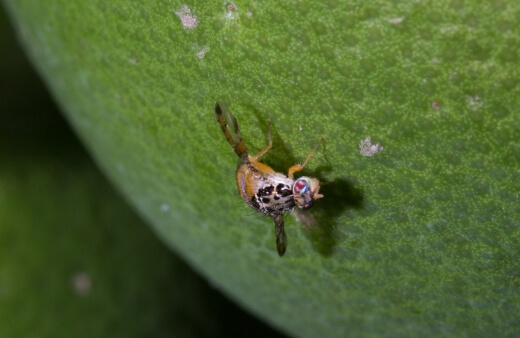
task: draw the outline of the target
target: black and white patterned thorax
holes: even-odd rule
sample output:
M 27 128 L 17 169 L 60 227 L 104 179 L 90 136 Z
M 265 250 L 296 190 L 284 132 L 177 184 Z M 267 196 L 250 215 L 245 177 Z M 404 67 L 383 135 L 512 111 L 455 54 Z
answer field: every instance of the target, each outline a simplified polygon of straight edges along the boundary
M 292 210 L 296 205 L 293 196 L 292 187 L 293 181 L 284 175 L 276 173 L 264 176 L 258 180 L 255 189 L 256 193 L 251 197 L 250 204 L 253 208 L 265 214 L 270 216 L 283 213 Z

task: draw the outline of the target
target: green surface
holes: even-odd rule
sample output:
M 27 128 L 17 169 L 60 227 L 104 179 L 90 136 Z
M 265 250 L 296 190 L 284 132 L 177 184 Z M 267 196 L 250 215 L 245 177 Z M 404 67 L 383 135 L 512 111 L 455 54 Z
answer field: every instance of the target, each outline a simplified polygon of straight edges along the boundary
M 232 304 L 165 247 L 114 190 L 95 166 L 71 131 L 17 45 L 0 6 L 0 78 L 0 93 L 2 109 L 0 116 L 0 337 L 65 337 L 221 337 L 227 335 L 269 337 L 280 335 Z
M 55 129 L 36 133 L 22 133 L 33 140 L 19 144 L 0 136 L 0 250 L 0 337 L 221 337 L 232 332 L 238 335 L 280 336 L 275 332 L 241 312 L 213 290 L 181 261 L 168 251 L 113 190 L 74 140 L 68 135 L 61 134 L 58 142 L 51 134 L 56 133 Z M 68 149 L 63 149 L 62 140 L 69 143 Z
M 184 3 L 177 1 L 148 2 L 106 1 L 74 2 L 58 0 L 16 2 L 5 0 L 26 48 L 71 122 L 105 172 L 163 238 L 203 274 L 232 297 L 287 332 L 300 336 L 385 334 L 390 335 L 512 335 L 520 329 L 520 217 L 518 205 L 520 186 L 519 100 L 520 4 L 516 1 L 423 1 L 419 2 L 345 1 L 236 1 L 236 11 L 228 14 L 223 2 L 200 1 Z M 212 110 L 215 100 L 225 101 L 239 121 L 245 141 L 254 152 L 266 145 L 266 118 L 274 121 L 274 147 L 264 160 L 281 171 L 303 158 L 322 135 L 328 139 L 304 172 L 331 183 L 323 188 L 324 198 L 313 210 L 321 228 L 307 233 L 292 219 L 286 222 L 289 245 L 285 258 L 277 258 L 271 220 L 254 217 L 236 195 L 234 179 L 235 157 L 215 123 Z M 360 156 L 359 143 L 368 136 L 385 149 L 372 157 Z M 198 20 L 197 28 L 185 29 L 176 13 L 186 4 Z

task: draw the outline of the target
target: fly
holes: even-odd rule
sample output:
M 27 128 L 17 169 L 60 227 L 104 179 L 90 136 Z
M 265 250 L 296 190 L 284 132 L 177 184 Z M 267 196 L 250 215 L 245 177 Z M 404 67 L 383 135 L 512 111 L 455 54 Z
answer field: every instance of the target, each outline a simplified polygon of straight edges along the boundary
M 225 105 L 220 102 L 216 102 L 215 107 L 216 118 L 228 142 L 241 160 L 236 173 L 238 191 L 243 200 L 252 208 L 273 219 L 275 224 L 276 244 L 279 256 L 283 256 L 287 246 L 287 239 L 284 228 L 284 213 L 289 212 L 297 207 L 303 210 L 310 209 L 313 205 L 314 201 L 323 197 L 319 192 L 320 184 L 318 179 L 304 176 L 294 180 L 294 173 L 303 170 L 306 165 L 325 138 L 322 138 L 309 154 L 303 164 L 297 164 L 290 167 L 287 176 L 277 172 L 267 165 L 259 161 L 272 147 L 271 128 L 271 121 L 267 119 L 269 144 L 255 156 L 250 155 L 246 146 L 241 137 L 239 127 L 236 119 Z

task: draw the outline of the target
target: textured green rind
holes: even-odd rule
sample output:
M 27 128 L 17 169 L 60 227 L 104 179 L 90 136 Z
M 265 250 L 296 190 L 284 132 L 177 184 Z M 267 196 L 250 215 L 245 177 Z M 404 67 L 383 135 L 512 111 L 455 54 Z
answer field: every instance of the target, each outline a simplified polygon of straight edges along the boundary
M 0 7 L 0 74 L 0 92 L 2 112 L 0 116 L 0 337 L 79 337 L 207 337 L 242 336 L 248 332 L 254 332 L 260 337 L 277 337 L 281 336 L 231 303 L 162 244 L 114 190 L 96 167 L 67 125 L 17 44 L 2 7 Z
M 235 14 L 227 17 L 224 2 L 197 1 L 185 3 L 200 21 L 196 29 L 184 29 L 175 13 L 185 4 L 178 1 L 143 2 L 109 1 L 76 2 L 57 0 L 16 2 L 5 0 L 28 51 L 73 124 L 104 170 L 164 238 L 200 271 L 238 301 L 291 334 L 309 336 L 391 334 L 512 335 L 520 329 L 520 218 L 518 205 L 520 186 L 519 100 L 520 4 L 515 1 L 426 1 L 419 2 L 337 1 L 237 1 Z M 266 145 L 266 118 L 274 120 L 274 147 L 264 160 L 280 171 L 303 159 L 321 135 L 328 138 L 305 171 L 333 184 L 323 187 L 325 197 L 313 210 L 321 226 L 320 231 L 306 232 L 292 219 L 286 220 L 289 248 L 285 258 L 277 258 L 271 220 L 252 216 L 236 195 L 234 177 L 235 158 L 213 119 L 214 101 L 224 100 L 238 118 L 246 143 L 254 152 Z M 369 136 L 385 149 L 371 158 L 360 156 L 359 142 Z M 210 48 L 202 59 L 196 54 L 205 48 Z

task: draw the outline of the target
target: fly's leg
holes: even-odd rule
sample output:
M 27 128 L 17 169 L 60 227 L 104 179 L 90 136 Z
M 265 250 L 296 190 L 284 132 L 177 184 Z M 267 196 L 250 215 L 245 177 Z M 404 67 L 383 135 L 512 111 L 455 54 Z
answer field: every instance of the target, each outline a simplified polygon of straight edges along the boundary
M 323 136 L 321 139 L 314 148 L 308 155 L 306 159 L 303 164 L 296 164 L 289 168 L 288 172 L 288 176 L 290 179 L 294 179 L 294 173 L 303 170 L 306 165 L 313 155 L 319 146 L 326 140 Z
M 268 140 L 269 142 L 268 146 L 261 151 L 255 156 L 253 158 L 254 162 L 258 161 L 262 155 L 263 156 L 268 151 L 272 148 L 272 144 L 271 125 L 271 120 L 267 120 L 268 128 Z
M 246 146 L 241 137 L 240 132 L 237 121 L 230 111 L 224 104 L 220 102 L 216 102 L 215 107 L 215 115 L 218 123 L 228 142 L 235 152 L 244 162 L 248 162 L 248 150 Z M 230 131 L 230 126 L 232 128 Z

